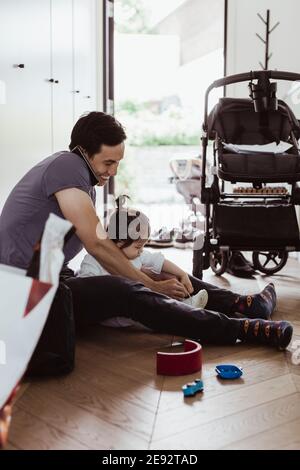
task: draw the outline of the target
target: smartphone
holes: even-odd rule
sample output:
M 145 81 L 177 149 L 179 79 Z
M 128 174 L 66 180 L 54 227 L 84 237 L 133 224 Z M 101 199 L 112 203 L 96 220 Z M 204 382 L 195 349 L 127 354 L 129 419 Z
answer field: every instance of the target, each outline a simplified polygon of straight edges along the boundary
M 71 151 L 82 157 L 87 165 L 92 175 L 93 179 L 93 185 L 97 185 L 100 183 L 99 179 L 93 169 L 88 159 L 83 153 L 79 146 L 75 146 Z

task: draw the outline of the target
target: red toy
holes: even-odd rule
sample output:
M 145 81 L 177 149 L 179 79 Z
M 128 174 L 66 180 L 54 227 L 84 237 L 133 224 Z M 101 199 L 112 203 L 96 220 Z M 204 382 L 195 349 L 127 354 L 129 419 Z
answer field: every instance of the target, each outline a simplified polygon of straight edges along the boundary
M 201 370 L 202 366 L 202 346 L 198 342 L 190 340 L 185 340 L 184 345 L 184 352 L 173 353 L 157 352 L 157 374 L 162 375 L 171 375 L 171 376 L 192 374 Z

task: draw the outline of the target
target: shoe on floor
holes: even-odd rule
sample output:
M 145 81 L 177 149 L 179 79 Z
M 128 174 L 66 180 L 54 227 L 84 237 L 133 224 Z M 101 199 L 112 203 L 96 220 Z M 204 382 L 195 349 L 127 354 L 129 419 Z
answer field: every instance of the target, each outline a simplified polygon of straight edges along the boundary
M 237 251 L 236 252 L 232 252 L 231 256 L 229 260 L 228 266 L 226 270 L 228 273 L 238 277 L 249 278 L 251 278 L 256 272 L 251 264 L 244 256 L 241 252 Z
M 195 229 L 192 229 L 188 230 L 181 230 L 176 233 L 176 236 L 174 240 L 173 245 L 175 248 L 184 249 L 189 248 L 193 248 L 194 241 L 196 237 L 197 234 Z
M 150 238 L 146 244 L 146 246 L 153 247 L 161 248 L 168 247 L 172 247 L 173 245 L 173 241 L 175 234 L 175 229 L 169 230 L 165 227 L 162 227 L 162 228 L 152 234 Z

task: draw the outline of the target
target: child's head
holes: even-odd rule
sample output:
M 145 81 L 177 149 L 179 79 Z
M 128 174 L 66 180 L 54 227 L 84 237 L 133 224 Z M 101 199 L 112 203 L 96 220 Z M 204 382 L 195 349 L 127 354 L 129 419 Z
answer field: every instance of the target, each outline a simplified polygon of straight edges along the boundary
M 116 211 L 111 215 L 107 229 L 109 237 L 123 252 L 128 259 L 136 259 L 141 253 L 144 246 L 149 238 L 151 229 L 149 220 L 146 215 L 139 211 L 125 207 L 125 203 L 127 196 L 121 196 L 116 200 L 117 206 Z

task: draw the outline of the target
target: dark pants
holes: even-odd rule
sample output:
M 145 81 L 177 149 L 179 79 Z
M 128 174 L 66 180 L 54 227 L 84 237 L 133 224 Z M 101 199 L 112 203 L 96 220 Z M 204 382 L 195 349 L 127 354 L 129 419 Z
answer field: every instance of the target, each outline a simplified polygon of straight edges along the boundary
M 141 323 L 154 331 L 197 339 L 204 343 L 234 343 L 238 337 L 239 325 L 239 320 L 235 318 L 230 318 L 232 306 L 238 295 L 228 290 L 218 288 L 190 276 L 196 294 L 201 289 L 206 289 L 208 293 L 208 299 L 207 310 L 195 309 L 181 302 L 172 299 L 164 295 L 153 292 L 139 283 L 117 276 L 97 276 L 86 278 L 70 277 L 64 280 L 72 291 L 75 321 L 77 326 L 102 321 L 115 316 L 125 316 Z

